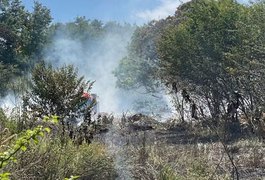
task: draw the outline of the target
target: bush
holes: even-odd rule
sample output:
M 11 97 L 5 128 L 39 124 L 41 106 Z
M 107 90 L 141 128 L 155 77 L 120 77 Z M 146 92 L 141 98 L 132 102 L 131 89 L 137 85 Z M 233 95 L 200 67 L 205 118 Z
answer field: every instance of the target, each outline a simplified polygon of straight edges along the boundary
M 66 177 L 79 176 L 79 179 L 115 179 L 116 174 L 113 163 L 112 159 L 108 155 L 103 145 L 94 143 L 90 144 L 84 144 L 80 146 L 74 146 L 70 139 L 66 144 L 62 145 L 59 139 L 46 136 L 37 146 L 35 145 L 30 146 L 27 151 L 19 153 L 16 158 L 17 158 L 17 162 L 9 166 L 4 169 L 8 172 L 12 172 L 11 175 L 12 179 L 51 179 L 49 180 L 58 179 L 63 179 Z

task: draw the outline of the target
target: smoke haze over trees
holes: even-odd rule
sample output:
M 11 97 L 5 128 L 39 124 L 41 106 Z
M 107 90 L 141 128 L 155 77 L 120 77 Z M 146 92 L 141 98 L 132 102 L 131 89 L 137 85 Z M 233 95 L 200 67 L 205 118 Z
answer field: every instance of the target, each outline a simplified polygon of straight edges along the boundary
M 248 165 L 252 168 L 264 168 L 265 104 L 265 1 L 261 0 L 246 4 L 242 4 L 235 0 L 194 0 L 184 3 L 177 7 L 174 15 L 161 19 L 154 20 L 142 25 L 132 25 L 128 23 L 106 22 L 81 16 L 70 22 L 54 23 L 48 8 L 35 1 L 33 12 L 27 11 L 20 0 L 6 0 L 0 2 L 0 98 L 10 95 L 19 99 L 9 116 L 6 110 L 0 108 L 0 178 L 28 178 L 29 174 L 36 178 L 40 175 L 48 179 L 61 179 L 75 175 L 85 179 L 122 179 L 122 175 L 143 179 L 177 179 L 184 177 L 188 179 L 218 179 L 243 176 L 243 172 L 250 172 Z M 99 113 L 92 118 L 91 113 L 94 103 L 87 105 L 93 99 L 91 93 L 98 94 L 96 100 L 99 105 Z M 253 147 L 253 158 L 240 142 L 244 137 Z M 159 116 L 167 110 L 173 115 L 169 119 Z M 60 124 L 48 121 L 58 117 Z M 253 145 L 251 138 L 257 138 L 258 143 Z M 133 112 L 133 115 L 126 115 L 127 111 Z M 115 113 L 108 116 L 102 112 Z M 130 164 L 123 169 L 124 162 Z M 42 167 L 44 160 L 48 167 Z M 261 176 L 265 177 L 265 172 L 261 171 Z M 87 93 L 86 99 L 81 95 Z M 169 6 L 171 1 L 165 1 Z M 228 164 L 222 165 L 223 160 Z
M 187 103 L 193 103 L 205 110 L 209 112 L 212 118 L 217 119 L 227 113 L 226 104 L 236 100 L 239 92 L 240 96 L 240 108 L 251 120 L 256 116 L 255 112 L 260 111 L 264 108 L 262 104 L 263 94 L 263 64 L 264 51 L 263 30 L 264 2 L 258 2 L 248 6 L 242 5 L 233 0 L 215 1 L 197 1 L 195 0 L 182 5 L 177 10 L 174 16 L 161 20 L 152 22 L 137 29 L 134 34 L 131 42 L 129 46 L 129 52 L 127 56 L 123 58 L 115 74 L 118 79 L 118 85 L 126 89 L 142 86 L 149 90 L 153 88 L 156 82 L 172 89 L 176 91 L 176 96 L 182 96 L 184 100 L 183 91 L 188 92 L 190 97 Z M 183 110 L 183 106 L 178 108 Z

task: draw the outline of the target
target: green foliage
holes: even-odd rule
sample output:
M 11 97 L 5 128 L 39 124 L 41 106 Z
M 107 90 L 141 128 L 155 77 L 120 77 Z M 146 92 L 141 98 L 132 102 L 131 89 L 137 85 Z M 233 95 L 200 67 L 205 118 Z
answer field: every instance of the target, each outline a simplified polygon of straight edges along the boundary
M 162 180 L 176 180 L 181 179 L 176 173 L 173 168 L 168 165 L 165 166 L 165 167 L 160 170 L 159 179 Z
M 12 0 L 4 3 L 0 12 L 0 78 L 1 83 L 0 88 L 0 96 L 4 96 L 7 90 L 9 89 L 7 85 L 9 82 L 19 75 L 23 75 L 27 69 L 36 63 L 36 59 L 41 57 L 41 51 L 43 47 L 47 42 L 47 30 L 51 21 L 50 13 L 48 9 L 38 3 L 35 3 L 34 10 L 32 13 L 29 13 L 22 4 L 20 0 Z
M 77 179 L 81 178 L 98 179 L 115 179 L 116 175 L 113 160 L 108 154 L 104 145 L 93 143 L 89 145 L 85 144 L 78 146 L 74 145 L 71 139 L 66 138 L 66 142 L 63 146 L 60 139 L 57 136 L 55 131 L 51 132 L 52 125 L 58 122 L 58 116 L 54 116 L 50 117 L 44 117 L 44 126 L 40 125 L 32 130 L 26 130 L 17 136 L 20 136 L 16 140 L 12 141 L 16 136 L 16 133 L 7 138 L 1 139 L 0 148 L 1 151 L 0 156 L 0 175 L 1 179 L 23 179 L 32 178 L 57 179 Z M 71 178 L 64 178 L 69 177 Z
M 38 2 L 34 2 L 34 9 L 30 16 L 29 15 L 28 29 L 27 36 L 29 36 L 28 40 L 22 50 L 27 56 L 32 57 L 33 57 L 35 61 L 37 61 L 41 59 L 43 55 L 42 54 L 43 49 L 44 47 L 48 42 L 47 35 L 48 37 L 48 30 L 52 19 L 50 15 L 50 11 L 47 7 L 43 6 Z M 33 62 L 34 66 L 35 62 Z
M 17 46 L 13 46 L 12 49 L 16 51 L 16 58 L 19 58 L 21 62 L 25 58 L 29 58 L 34 55 L 39 57 L 41 48 L 46 42 L 47 30 L 51 22 L 51 18 L 50 13 L 48 9 L 37 2 L 34 5 L 34 9 L 32 13 L 29 13 L 22 4 L 20 0 L 12 0 L 10 4 L 4 8 L 4 10 L 0 14 L 0 23 L 6 27 L 7 27 L 9 31 L 13 33 L 16 37 Z
M 75 174 L 79 175 L 84 178 L 91 179 L 98 179 L 103 178 L 108 179 L 108 178 L 112 179 L 116 177 L 116 172 L 114 169 L 114 163 L 112 158 L 108 156 L 108 155 L 104 146 L 100 144 L 91 144 L 91 147 L 86 146 L 82 146 L 80 149 L 82 153 L 80 154 L 79 158 L 79 162 L 77 165 Z
M 59 179 L 65 179 L 66 176 L 69 179 L 94 179 L 98 180 L 103 179 L 115 179 L 116 175 L 116 172 L 114 167 L 113 158 L 109 156 L 104 145 L 100 144 L 93 143 L 89 145 L 88 144 L 84 144 L 78 147 L 73 144 L 69 138 L 66 144 L 62 145 L 60 140 L 56 137 L 50 138 L 52 137 L 48 135 L 41 139 L 38 145 L 31 145 L 25 152 L 21 152 L 17 154 L 17 162 L 6 166 L 5 170 L 12 173 L 10 177 L 13 179 L 28 178 L 43 178 L 48 180 Z
M 0 123 L 1 128 L 5 127 L 5 123 L 7 120 L 7 118 L 5 114 L 3 109 L 1 107 L 0 109 L 0 121 L 1 125 Z
M 147 86 L 148 88 L 147 80 L 146 82 L 144 78 L 143 82 L 142 79 L 143 73 L 145 73 L 142 68 L 143 68 L 144 64 L 141 64 L 141 61 L 135 57 L 136 58 L 128 57 L 124 57 L 120 62 L 118 67 L 117 68 L 114 72 L 114 74 L 117 78 L 117 86 L 119 87 L 127 90 L 140 88 L 143 84 Z M 148 77 L 149 76 L 145 77 L 148 78 Z
M 163 31 L 165 24 L 167 24 L 169 20 L 162 20 L 158 22 L 153 21 L 148 24 L 141 27 L 136 28 L 131 39 L 132 39 L 128 47 L 128 55 L 121 60 L 118 67 L 115 69 L 114 74 L 117 79 L 117 86 L 121 88 L 128 89 L 136 89 L 142 87 L 144 87 L 147 91 L 151 92 L 155 91 L 159 81 L 158 76 L 158 71 L 160 71 L 160 67 L 158 65 L 158 56 L 156 48 L 156 44 L 161 32 Z
M 39 126 L 35 128 L 32 130 L 27 130 L 21 134 L 19 138 L 17 139 L 13 145 L 3 152 L 0 152 L 0 170 L 2 171 L 4 167 L 8 165 L 11 161 L 13 162 L 17 162 L 17 160 L 15 157 L 19 152 L 20 151 L 26 151 L 28 146 L 33 142 L 37 145 L 39 143 L 39 139 L 40 137 L 44 137 L 44 133 L 49 133 L 50 131 L 50 129 L 46 127 L 45 129 L 43 126 L 39 125 Z M 9 179 L 10 173 L 4 172 L 0 174 L 0 177 L 4 179 Z M 51 120 L 52 123 L 56 121 L 57 117 L 52 117 Z M 50 118 L 46 118 L 46 122 L 50 122 Z M 5 139 L 4 142 L 6 141 Z
M 75 21 L 70 23 L 67 23 L 65 28 L 69 34 L 68 34 L 71 38 L 79 40 L 82 42 L 84 42 L 88 40 L 94 40 L 103 34 L 103 23 L 97 20 L 93 20 L 93 21 L 88 20 L 84 17 L 77 17 Z
M 66 66 L 57 69 L 53 69 L 51 65 L 46 66 L 44 63 L 41 63 L 36 66 L 32 73 L 32 91 L 24 97 L 24 105 L 25 113 L 34 113 L 38 117 L 49 116 L 55 114 L 59 116 L 62 121 L 66 116 L 73 115 L 77 117 L 88 114 L 92 108 L 93 104 L 85 109 L 81 109 L 82 104 L 84 104 L 87 100 L 82 97 L 83 92 L 91 89 L 93 83 L 87 82 L 84 79 L 84 77 L 78 77 L 78 73 L 76 69 L 72 66 Z
M 5 113 L 4 109 L 0 108 L 0 131 L 3 131 L 0 133 L 0 138 L 2 138 L 1 136 L 3 136 L 2 134 L 5 130 L 6 129 L 12 134 L 17 132 L 17 124 L 16 119 L 11 119 L 13 118 L 7 117 L 7 115 Z M 6 133 L 3 133 L 3 135 L 4 134 Z
M 240 102 L 240 109 L 248 116 L 249 120 L 255 117 L 260 118 L 257 112 L 264 108 L 263 104 L 264 96 L 264 58 L 264 48 L 265 40 L 262 34 L 264 34 L 264 25 L 263 21 L 265 8 L 264 2 L 259 2 L 255 3 L 250 6 L 245 6 L 232 0 L 224 0 L 220 1 L 208 0 L 192 1 L 186 5 L 187 9 L 178 16 L 173 17 L 180 23 L 176 24 L 169 24 L 163 33 L 158 43 L 158 48 L 160 60 L 160 64 L 163 76 L 169 79 L 178 79 L 187 90 L 203 103 L 207 102 L 207 106 L 213 118 L 217 118 L 225 114 L 227 110 L 223 103 L 234 101 L 234 92 L 240 92 L 241 99 Z M 260 18 L 260 21 L 255 21 Z
M 233 0 L 195 0 L 179 6 L 174 16 L 156 22 L 152 22 L 137 29 L 134 34 L 130 43 L 127 56 L 123 58 L 114 73 L 117 78 L 117 86 L 126 89 L 144 87 L 149 91 L 157 91 L 161 86 L 170 89 L 174 103 L 182 119 L 184 120 L 184 108 L 190 110 L 191 103 L 210 113 L 210 116 L 217 121 L 220 117 L 227 117 L 227 110 L 226 103 L 235 102 L 235 92 L 239 92 L 241 98 L 239 104 L 239 108 L 247 117 L 251 121 L 260 117 L 260 112 L 264 110 L 265 91 L 264 50 L 264 22 L 265 8 L 264 1 L 258 1 L 247 6 L 241 4 Z M 185 99 L 185 94 L 190 97 Z M 206 114 L 201 113 L 203 117 Z
M 10 180 L 10 173 L 1 173 L 0 175 L 0 179 L 3 180 Z
M 79 178 L 79 176 L 71 176 L 70 178 L 66 178 L 63 180 L 74 180 Z
M 199 1 L 193 1 L 187 5 L 179 16 L 173 17 L 180 23 L 176 24 L 171 24 L 170 23 L 161 37 L 158 44 L 159 57 L 161 58 L 160 62 L 161 70 L 163 68 L 162 75 L 168 79 L 174 79 L 179 78 L 185 85 L 181 88 L 185 88 L 199 96 L 206 99 L 211 99 L 212 103 L 208 103 L 210 114 L 216 119 L 224 109 L 220 109 L 222 102 L 231 98 L 229 95 L 238 88 L 225 69 L 228 67 L 234 68 L 232 61 L 225 56 L 234 49 L 233 48 L 239 45 L 240 41 L 237 24 L 241 23 L 242 17 L 245 7 L 231 0 L 218 1 L 204 0 Z
M 0 83 L 1 81 L 0 90 L 0 97 L 5 95 L 5 94 L 8 89 L 8 83 L 14 76 L 17 72 L 17 61 L 15 58 L 15 47 L 17 46 L 16 43 L 15 35 L 6 28 L 4 27 L 6 26 L 2 26 L 1 28 L 0 26 Z
M 95 40 L 100 37 L 103 33 L 103 23 L 97 20 L 92 20 L 94 21 L 89 20 L 84 17 L 77 17 L 74 22 L 70 22 L 63 24 L 61 23 L 53 24 L 50 30 L 50 36 L 53 37 L 54 35 L 63 36 L 64 36 L 71 39 L 79 41 L 84 44 L 90 41 L 90 42 Z
M 135 28 L 136 27 L 129 24 L 120 24 L 116 22 L 108 22 L 104 24 L 104 23 L 96 19 L 94 20 L 87 19 L 86 17 L 76 17 L 76 19 L 72 22 L 62 23 L 58 23 L 52 24 L 52 25 L 49 30 L 49 39 L 51 39 L 55 37 L 53 36 L 60 37 L 65 37 L 65 38 L 80 42 L 86 49 L 87 50 L 93 50 L 94 47 L 89 47 L 89 49 L 87 45 L 91 43 L 95 46 L 100 44 L 102 40 L 102 38 L 106 37 L 106 35 L 110 34 L 113 36 L 118 35 L 119 37 L 126 38 L 130 35 Z M 121 37 L 124 35 L 126 37 Z

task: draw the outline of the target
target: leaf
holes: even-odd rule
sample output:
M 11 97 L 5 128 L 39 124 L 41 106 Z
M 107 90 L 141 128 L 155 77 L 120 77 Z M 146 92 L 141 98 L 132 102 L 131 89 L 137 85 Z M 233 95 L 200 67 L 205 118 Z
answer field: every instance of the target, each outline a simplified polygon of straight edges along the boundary
M 39 134 L 42 138 L 44 135 L 44 133 L 43 132 L 39 132 Z
M 59 116 L 52 116 L 52 121 L 51 122 L 55 124 L 57 124 L 59 122 L 58 118 L 59 120 Z
M 25 146 L 21 146 L 21 150 L 24 151 L 28 150 L 27 149 L 27 147 Z
M 79 178 L 81 176 L 72 176 L 71 174 L 70 178 L 64 178 L 64 180 L 75 180 Z
M 36 137 L 34 140 L 35 145 L 36 144 L 40 143 L 39 142 L 39 141 Z
M 44 122 L 48 122 L 50 118 L 48 116 L 44 116 L 43 120 Z
M 45 132 L 50 133 L 51 129 L 47 127 L 43 129 L 45 130 L 43 131 L 47 131 Z
M 0 174 L 0 179 L 3 180 L 10 180 L 9 175 L 10 177 L 11 173 L 7 172 Z

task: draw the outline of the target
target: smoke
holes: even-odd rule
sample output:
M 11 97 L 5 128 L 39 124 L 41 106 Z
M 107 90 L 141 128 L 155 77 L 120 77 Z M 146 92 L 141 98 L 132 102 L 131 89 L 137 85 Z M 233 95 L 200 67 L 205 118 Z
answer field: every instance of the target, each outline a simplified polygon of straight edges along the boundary
M 5 114 L 7 117 L 11 117 L 13 115 L 17 115 L 21 116 L 21 109 L 22 103 L 21 98 L 17 95 L 11 92 L 9 92 L 9 94 L 3 98 L 0 99 L 0 107 L 4 110 Z
M 1 99 L 0 100 L 0 107 L 5 111 L 8 116 L 10 116 L 12 112 L 12 108 L 15 107 L 16 103 L 14 96 L 13 96 L 10 94 L 5 97 Z
M 126 31 L 110 31 L 106 33 L 99 39 L 91 41 L 91 40 L 84 43 L 77 39 L 73 39 L 62 30 L 57 32 L 53 39 L 51 46 L 45 50 L 46 57 L 45 59 L 56 67 L 58 67 L 71 64 L 78 68 L 80 75 L 85 76 L 86 80 L 96 81 L 92 88 L 92 93 L 97 94 L 99 103 L 99 112 L 120 113 L 130 111 L 144 112 L 144 107 L 136 110 L 133 106 L 140 100 L 148 99 L 148 101 L 160 101 L 163 99 L 155 98 L 145 94 L 140 94 L 135 91 L 126 91 L 116 87 L 116 78 L 113 74 L 114 69 L 118 66 L 119 62 L 127 53 L 127 47 L 131 39 L 131 37 L 135 28 L 131 27 Z
M 125 145 L 128 145 L 125 138 L 129 138 L 121 134 L 119 125 L 114 123 L 109 129 L 109 130 L 106 134 L 102 135 L 102 139 L 105 144 L 107 145 L 107 149 L 110 154 L 114 159 L 114 164 L 118 174 L 117 180 L 122 180 L 124 179 L 129 180 L 134 178 L 131 177 L 133 177 L 131 172 L 132 170 L 128 161 L 131 157 L 128 157 L 127 149 L 125 148 L 129 148 Z M 120 122 L 122 120 L 118 119 L 115 119 L 116 122 Z
M 97 94 L 99 103 L 98 107 L 100 112 L 105 112 L 119 114 L 126 112 L 136 112 L 147 113 L 164 106 L 161 101 L 164 97 L 160 95 L 161 99 L 153 97 L 147 94 L 140 94 L 139 90 L 135 91 L 133 90 L 129 91 L 120 89 L 116 87 L 116 78 L 113 73 L 114 69 L 118 67 L 119 62 L 123 57 L 127 55 L 127 47 L 130 42 L 133 33 L 136 28 L 132 26 L 126 27 L 119 26 L 123 30 L 110 30 L 102 35 L 99 39 L 93 40 L 88 40 L 85 42 L 77 39 L 73 39 L 64 29 L 59 29 L 52 38 L 52 42 L 48 47 L 43 50 L 45 59 L 55 67 L 60 67 L 66 65 L 73 65 L 78 68 L 79 75 L 84 76 L 86 80 L 96 81 L 93 86 L 91 92 Z M 17 101 L 13 93 L 9 93 L 8 96 L 0 101 L 0 106 L 5 109 L 10 109 L 9 111 L 17 105 Z M 159 106 L 153 106 L 153 102 L 158 102 Z
M 132 95 L 128 96 L 128 92 L 126 92 L 120 89 L 117 89 L 115 84 L 116 80 L 112 72 L 118 65 L 120 59 L 125 56 L 127 52 L 126 48 L 130 40 L 133 30 L 129 31 L 131 32 L 117 33 L 109 32 L 102 36 L 100 40 L 94 41 L 89 41 L 85 43 L 78 40 L 75 40 L 62 34 L 64 32 L 57 32 L 53 39 L 52 45 L 45 51 L 47 61 L 51 63 L 56 67 L 71 64 L 78 68 L 80 75 L 85 76 L 86 80 L 96 81 L 93 86 L 92 93 L 96 93 L 99 98 L 99 107 L 100 111 L 107 112 L 121 112 L 130 109 L 130 105 L 134 98 Z

